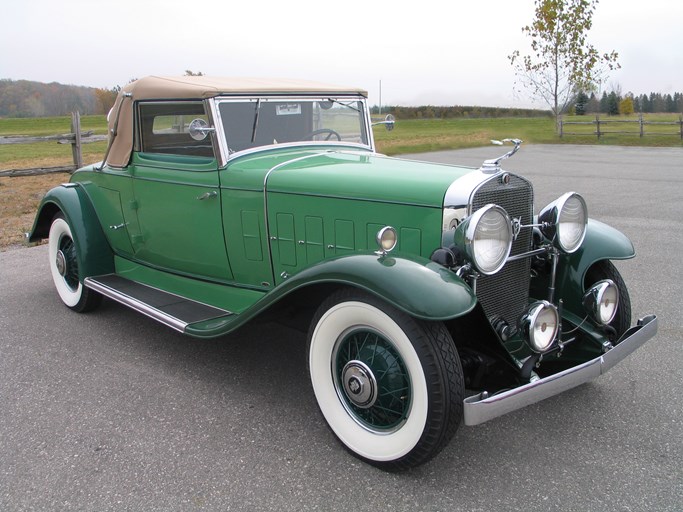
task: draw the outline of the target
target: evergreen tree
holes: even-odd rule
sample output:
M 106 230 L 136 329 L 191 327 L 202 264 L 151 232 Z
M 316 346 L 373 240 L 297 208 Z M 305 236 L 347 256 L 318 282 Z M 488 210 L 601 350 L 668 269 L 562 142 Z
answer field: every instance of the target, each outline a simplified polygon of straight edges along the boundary
M 650 112 L 655 113 L 664 111 L 661 108 L 661 95 L 659 95 L 653 92 L 651 92 L 649 96 L 650 106 Z
M 575 115 L 586 115 L 586 109 L 589 99 L 585 92 L 581 91 L 577 94 L 575 105 Z
M 586 113 L 595 114 L 599 113 L 600 111 L 600 103 L 596 96 L 594 92 L 592 92 L 590 98 L 587 103 L 586 106 Z
M 607 111 L 608 115 L 619 115 L 619 99 L 615 91 L 613 91 L 608 95 L 607 106 Z
M 607 94 L 604 90 L 601 98 L 600 101 L 600 113 L 607 114 L 609 111 L 608 95 Z
M 676 108 L 676 103 L 675 103 L 671 94 L 667 94 L 664 100 L 665 102 L 666 108 L 666 112 L 671 113 L 675 113 L 677 109 Z
M 633 97 L 633 102 L 634 112 L 642 112 L 641 97 L 637 95 Z

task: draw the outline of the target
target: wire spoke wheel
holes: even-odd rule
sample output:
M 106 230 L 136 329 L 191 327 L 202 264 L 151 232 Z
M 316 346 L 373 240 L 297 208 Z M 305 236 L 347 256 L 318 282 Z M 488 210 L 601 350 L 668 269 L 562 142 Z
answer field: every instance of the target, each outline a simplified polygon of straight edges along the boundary
M 54 216 L 50 229 L 48 253 L 50 270 L 56 290 L 64 304 L 71 309 L 78 312 L 85 312 L 95 309 L 101 302 L 102 296 L 98 293 L 83 286 L 79 269 L 78 254 L 78 248 L 70 226 L 61 212 Z
M 420 321 L 368 294 L 355 289 L 343 289 L 334 293 L 321 304 L 312 321 L 308 337 L 309 370 L 312 384 L 320 410 L 332 431 L 348 450 L 359 458 L 386 470 L 401 470 L 416 466 L 430 460 L 447 444 L 457 429 L 461 417 L 464 388 L 459 358 L 452 338 L 442 323 Z
M 78 270 L 78 264 L 76 254 L 75 244 L 71 238 L 67 236 L 63 236 L 60 240 L 59 245 L 59 250 L 56 257 L 57 259 L 56 263 L 58 267 L 62 269 L 60 273 L 63 277 L 66 284 L 71 290 L 76 291 L 79 285 Z
M 411 400 L 411 390 L 410 375 L 400 354 L 392 344 L 379 333 L 366 329 L 356 329 L 341 338 L 335 348 L 334 377 L 338 395 L 347 407 L 350 414 L 355 415 L 361 425 L 378 432 L 389 432 L 400 426 L 408 416 Z

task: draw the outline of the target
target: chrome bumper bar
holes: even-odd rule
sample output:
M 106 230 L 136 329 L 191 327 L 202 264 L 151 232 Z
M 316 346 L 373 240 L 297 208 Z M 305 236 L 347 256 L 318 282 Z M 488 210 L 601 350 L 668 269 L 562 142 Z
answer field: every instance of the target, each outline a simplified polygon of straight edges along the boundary
M 464 401 L 464 420 L 466 425 L 477 425 L 497 417 L 540 401 L 585 383 L 605 373 L 656 334 L 658 322 L 656 315 L 650 315 L 639 320 L 636 326 L 629 329 L 622 337 L 621 341 L 601 356 L 574 367 L 525 385 L 491 396 L 484 392 L 468 397 Z

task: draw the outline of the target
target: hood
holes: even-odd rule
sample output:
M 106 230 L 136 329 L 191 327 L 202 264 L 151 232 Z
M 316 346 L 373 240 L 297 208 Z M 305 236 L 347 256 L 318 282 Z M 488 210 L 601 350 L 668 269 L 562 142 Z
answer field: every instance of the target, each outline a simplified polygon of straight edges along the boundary
M 287 159 L 272 167 L 266 179 L 266 189 L 270 193 L 300 194 L 381 202 L 385 202 L 442 208 L 445 194 L 450 185 L 459 178 L 474 171 L 470 168 L 459 167 L 393 158 L 366 152 L 330 150 L 304 153 L 297 157 Z

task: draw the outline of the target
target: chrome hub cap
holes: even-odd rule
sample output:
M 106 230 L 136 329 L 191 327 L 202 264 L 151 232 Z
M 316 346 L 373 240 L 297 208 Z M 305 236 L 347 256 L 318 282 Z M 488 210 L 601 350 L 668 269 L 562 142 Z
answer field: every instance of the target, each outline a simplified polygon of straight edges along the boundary
M 408 417 L 412 400 L 410 376 L 400 353 L 392 342 L 374 329 L 360 326 L 351 328 L 342 334 L 335 343 L 332 355 L 332 376 L 337 394 L 342 404 L 353 420 L 369 431 L 384 434 L 399 430 Z
M 342 371 L 342 381 L 345 393 L 348 399 L 356 406 L 362 408 L 370 408 L 375 404 L 377 397 L 377 382 L 371 369 L 361 361 L 353 360 L 347 363 Z
M 67 271 L 67 267 L 66 258 L 62 250 L 58 250 L 56 256 L 56 260 L 55 262 L 58 273 L 63 277 L 66 276 Z

